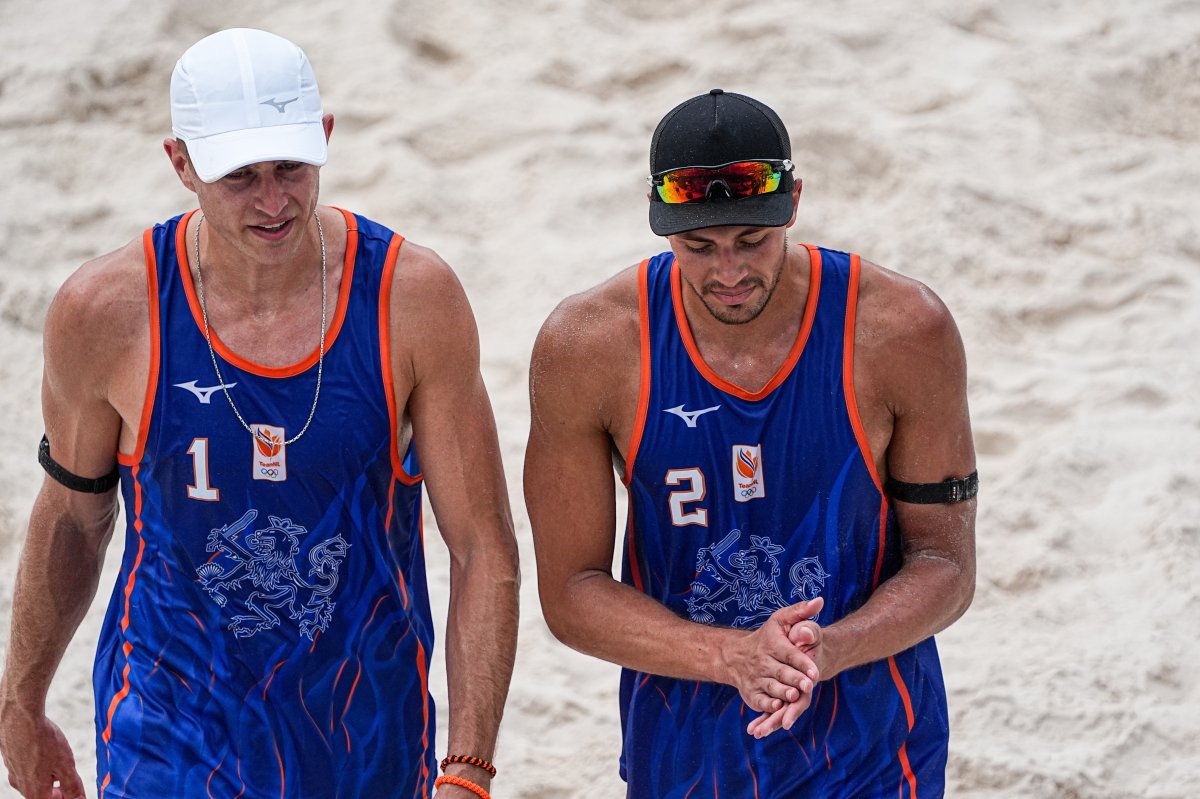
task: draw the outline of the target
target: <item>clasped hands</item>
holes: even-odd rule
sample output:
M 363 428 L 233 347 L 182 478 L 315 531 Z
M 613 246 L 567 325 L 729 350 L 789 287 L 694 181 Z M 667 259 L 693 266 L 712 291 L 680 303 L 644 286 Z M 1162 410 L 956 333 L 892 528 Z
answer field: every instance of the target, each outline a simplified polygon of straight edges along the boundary
M 818 662 L 822 633 L 821 627 L 810 618 L 817 616 L 823 606 L 823 598 L 818 598 L 781 608 L 773 613 L 761 627 L 743 638 L 728 660 L 733 676 L 731 682 L 749 707 L 761 713 L 747 726 L 747 733 L 757 738 L 763 738 L 779 729 L 790 729 L 810 705 L 816 684 L 821 678 Z

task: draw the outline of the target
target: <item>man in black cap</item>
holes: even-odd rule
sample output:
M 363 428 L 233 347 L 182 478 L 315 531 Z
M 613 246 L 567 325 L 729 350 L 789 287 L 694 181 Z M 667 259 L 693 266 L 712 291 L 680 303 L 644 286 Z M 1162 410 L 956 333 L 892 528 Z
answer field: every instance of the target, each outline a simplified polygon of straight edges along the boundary
M 742 95 L 714 90 L 675 107 L 659 124 L 650 147 L 650 225 L 672 248 L 561 304 L 541 329 L 531 363 L 532 422 L 525 471 L 525 493 L 536 544 L 542 607 L 551 630 L 569 646 L 622 665 L 623 774 L 631 797 L 937 796 L 943 793 L 948 734 L 946 699 L 933 635 L 960 617 L 974 591 L 975 460 L 966 398 L 964 349 L 950 313 L 927 287 L 847 253 L 787 241 L 801 194 L 787 131 L 771 108 Z M 621 581 L 611 575 L 616 520 L 612 462 L 630 495 Z

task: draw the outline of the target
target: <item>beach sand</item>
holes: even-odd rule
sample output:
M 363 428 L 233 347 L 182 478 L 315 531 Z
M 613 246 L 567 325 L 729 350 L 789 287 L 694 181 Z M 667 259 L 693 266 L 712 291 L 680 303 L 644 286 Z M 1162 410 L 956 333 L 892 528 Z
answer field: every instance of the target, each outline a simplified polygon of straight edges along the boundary
M 528 416 L 526 369 L 534 335 L 557 302 L 664 248 L 646 226 L 644 174 L 652 127 L 674 104 L 714 87 L 749 94 L 775 107 L 790 128 L 804 192 L 793 239 L 851 251 L 927 283 L 953 311 L 965 342 L 981 485 L 978 524 L 979 585 L 972 608 L 939 638 L 953 722 L 947 795 L 958 797 L 1191 797 L 1200 793 L 1200 219 L 1200 4 L 1193 0 L 1038 2 L 822 2 L 523 0 L 296 3 L 0 2 L 0 396 L 0 641 L 5 641 L 15 565 L 36 487 L 42 319 L 56 288 L 84 260 L 119 247 L 155 222 L 193 206 L 160 149 L 170 126 L 166 90 L 174 60 L 194 41 L 224 26 L 264 27 L 302 44 L 315 67 L 326 107 L 337 119 L 322 187 L 322 201 L 363 213 L 438 251 L 457 270 L 471 298 L 481 331 L 484 375 L 495 407 L 525 572 L 518 661 L 497 752 L 497 797 L 621 797 L 616 667 L 575 653 L 553 639 L 542 620 L 520 480 Z M 116 533 L 98 598 L 67 653 L 50 694 L 49 713 L 69 735 L 86 782 L 95 785 L 90 663 L 122 546 Z M 443 618 L 448 586 L 446 549 L 430 523 L 426 538 L 435 614 Z M 431 681 L 442 706 L 438 753 L 444 755 L 444 671 L 439 647 Z

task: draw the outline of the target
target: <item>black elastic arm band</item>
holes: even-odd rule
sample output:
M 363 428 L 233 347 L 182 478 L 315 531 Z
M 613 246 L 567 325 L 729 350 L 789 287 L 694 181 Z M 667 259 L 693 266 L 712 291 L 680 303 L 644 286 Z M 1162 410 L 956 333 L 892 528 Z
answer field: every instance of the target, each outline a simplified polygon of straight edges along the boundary
M 43 435 L 39 448 L 38 461 L 50 477 L 71 490 L 85 493 L 102 494 L 112 489 L 119 481 L 119 473 L 115 466 L 112 472 L 102 477 L 94 479 L 81 477 L 69 471 L 52 459 L 50 452 L 50 447 L 47 437 Z
M 966 501 L 975 497 L 978 492 L 978 473 L 975 471 L 963 478 L 949 478 L 940 483 L 910 483 L 889 479 L 886 486 L 887 494 L 894 499 L 915 504 L 952 504 Z

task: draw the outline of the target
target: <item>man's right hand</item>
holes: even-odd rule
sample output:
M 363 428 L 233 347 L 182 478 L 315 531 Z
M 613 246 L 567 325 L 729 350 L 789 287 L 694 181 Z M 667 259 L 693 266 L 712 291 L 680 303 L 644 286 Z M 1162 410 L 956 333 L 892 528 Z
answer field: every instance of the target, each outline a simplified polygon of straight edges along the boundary
M 823 606 L 823 598 L 817 598 L 781 608 L 771 615 L 763 625 L 752 633 L 739 639 L 739 643 L 726 651 L 725 660 L 730 673 L 725 681 L 737 688 L 744 702 L 755 711 L 766 714 L 774 713 L 786 705 L 803 703 L 805 707 L 820 676 L 816 663 L 788 637 L 792 628 L 818 614 Z
M 0 716 L 0 751 L 8 771 L 9 783 L 26 799 L 86 799 L 84 784 L 77 770 L 72 750 L 60 729 L 44 715 L 8 708 Z

